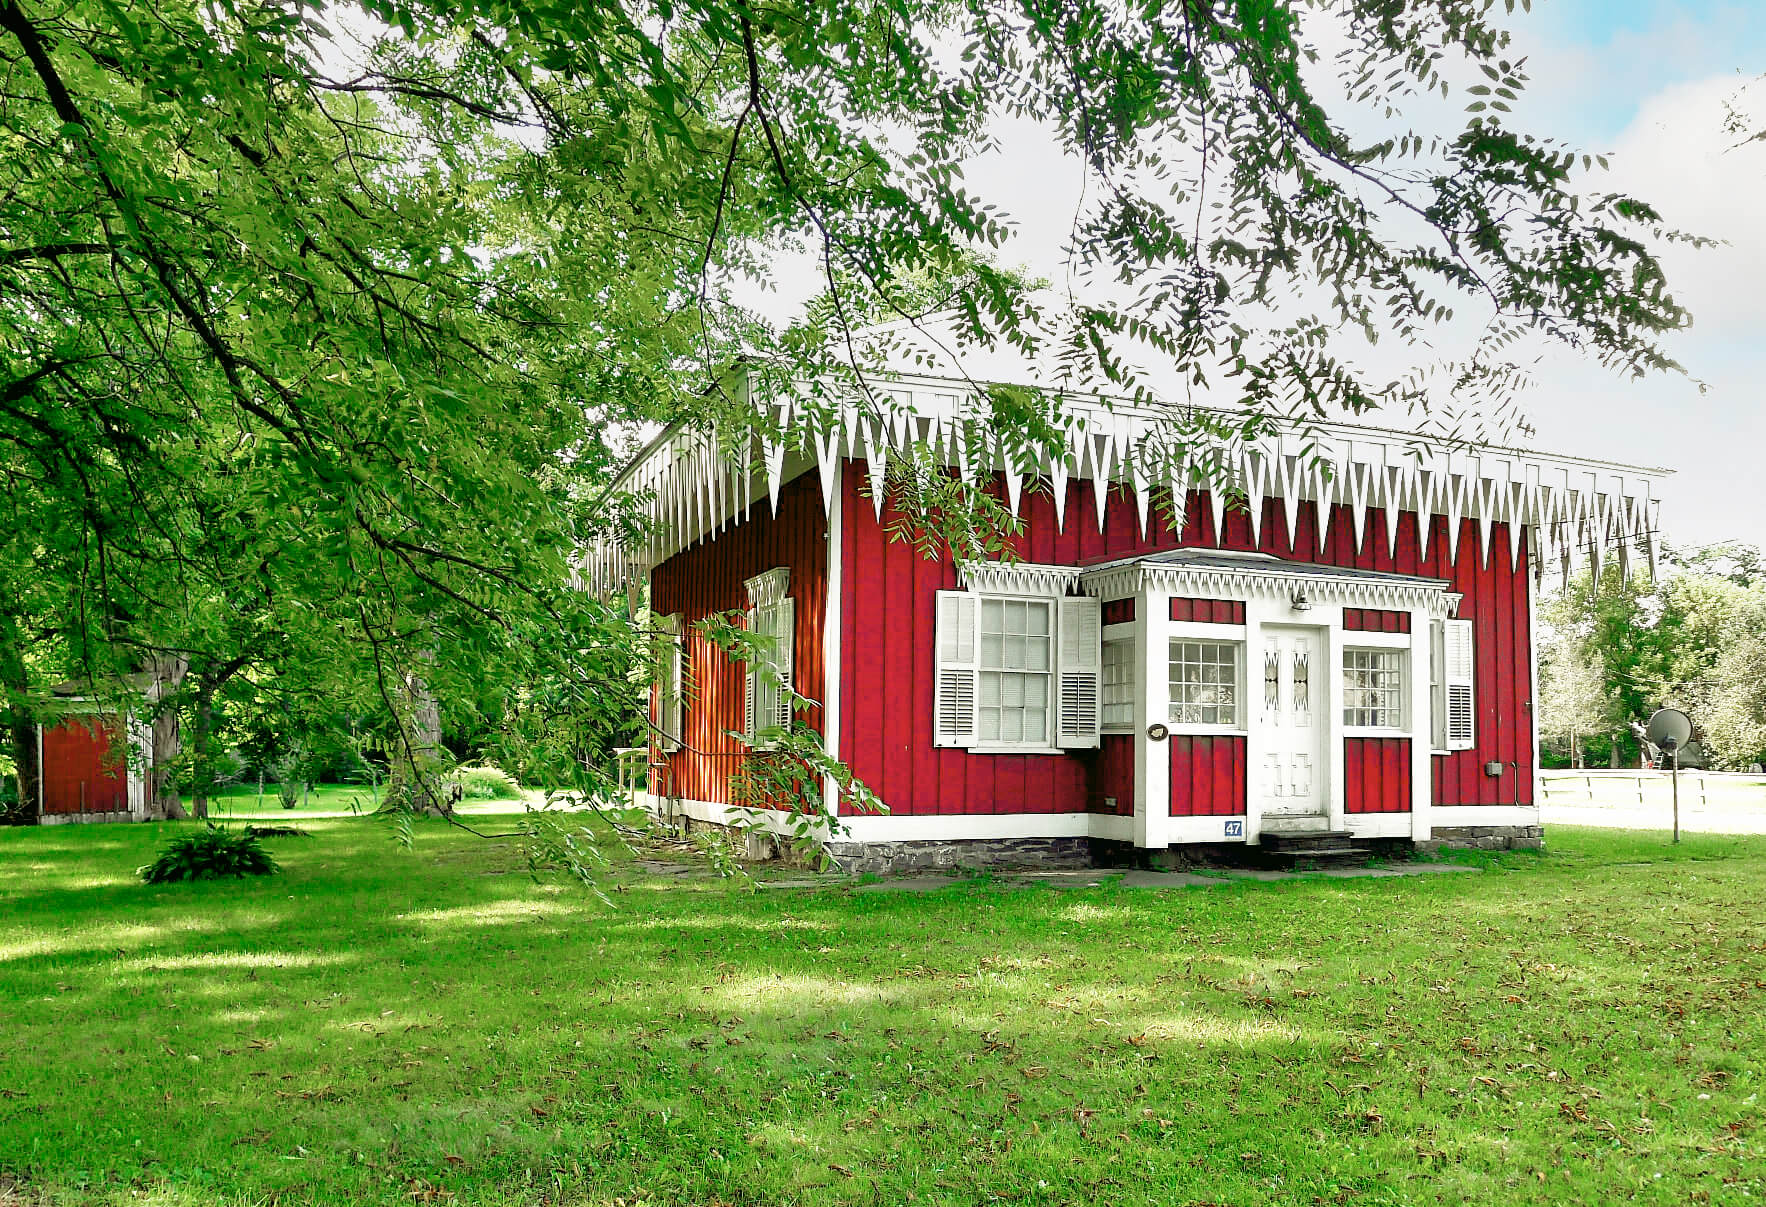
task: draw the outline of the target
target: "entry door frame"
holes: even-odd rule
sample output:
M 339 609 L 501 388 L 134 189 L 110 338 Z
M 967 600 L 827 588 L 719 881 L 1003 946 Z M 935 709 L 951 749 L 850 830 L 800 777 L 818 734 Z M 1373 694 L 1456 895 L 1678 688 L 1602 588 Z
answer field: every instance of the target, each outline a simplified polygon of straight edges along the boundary
M 1247 708 L 1247 756 L 1246 842 L 1260 845 L 1264 824 L 1265 730 L 1254 713 L 1262 710 L 1262 658 L 1265 628 L 1307 628 L 1317 635 L 1319 665 L 1312 670 L 1313 711 L 1318 732 L 1314 781 L 1323 800 L 1322 819 L 1327 830 L 1344 829 L 1343 752 L 1341 716 L 1342 636 L 1340 607 L 1312 607 L 1297 613 L 1289 601 L 1264 597 L 1247 600 L 1245 704 Z
M 1340 658 L 1333 655 L 1332 626 L 1319 618 L 1300 615 L 1281 621 L 1267 620 L 1258 626 L 1255 637 L 1247 642 L 1244 698 L 1247 715 L 1247 808 L 1256 803 L 1259 834 L 1264 827 L 1265 810 L 1273 796 L 1267 762 L 1269 731 L 1263 720 L 1263 699 L 1265 644 L 1273 633 L 1305 633 L 1313 639 L 1313 663 L 1308 672 L 1309 709 L 1314 719 L 1311 728 L 1313 797 L 1320 807 L 1316 814 L 1326 829 L 1340 829 L 1344 798 L 1339 786 L 1340 709 L 1332 706 L 1339 697 L 1339 686 L 1331 681 L 1332 674 L 1340 674 Z M 1291 684 L 1292 665 L 1281 668 L 1279 672 Z

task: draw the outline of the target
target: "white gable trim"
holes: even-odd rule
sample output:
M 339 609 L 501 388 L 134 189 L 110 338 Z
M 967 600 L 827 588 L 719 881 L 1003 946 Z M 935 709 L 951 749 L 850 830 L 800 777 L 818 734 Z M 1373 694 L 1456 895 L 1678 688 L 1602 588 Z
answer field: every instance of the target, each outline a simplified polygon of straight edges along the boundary
M 782 485 L 811 468 L 820 469 L 825 504 L 831 508 L 843 457 L 861 462 L 881 513 L 880 485 L 887 459 L 921 444 L 970 481 L 1004 471 L 1011 508 L 1019 511 L 1027 480 L 1091 480 L 1101 504 L 1112 481 L 1132 488 L 1142 529 L 1165 518 L 1148 514 L 1152 483 L 1177 491 L 1208 490 L 1217 530 L 1229 490 L 1244 490 L 1253 501 L 1273 498 L 1289 535 L 1295 533 L 1301 502 L 1348 503 L 1359 545 L 1366 541 L 1368 512 L 1384 513 L 1390 541 L 1402 512 L 1448 516 L 1448 549 L 1458 547 L 1460 520 L 1470 517 L 1481 557 L 1488 560 L 1493 523 L 1502 521 L 1538 555 L 1554 548 L 1566 573 L 1580 550 L 1598 567 L 1609 549 L 1627 568 L 1638 550 L 1654 565 L 1659 518 L 1655 487 L 1668 471 L 1480 445 L 1449 444 L 1406 433 L 1335 423 L 1278 424 L 1270 436 L 1224 448 L 1219 476 L 1187 463 L 1183 446 L 1168 438 L 1172 423 L 1201 408 L 1155 408 L 1086 395 L 1062 396 L 1054 418 L 1061 442 L 1057 457 L 1026 446 L 1023 433 L 996 428 L 969 382 L 894 375 L 869 401 L 811 398 L 809 391 L 753 401 L 762 427 L 783 437 L 722 439 L 715 433 L 678 425 L 660 434 L 616 480 L 615 488 L 638 496 L 651 536 L 638 548 L 605 538 L 590 549 L 585 570 L 591 585 L 603 590 L 714 534 L 763 498 L 776 509 Z M 1314 464 L 1320 457 L 1336 471 L 1327 481 Z M 1061 506 L 1058 523 L 1072 522 Z
M 1081 567 L 1009 562 L 960 561 L 958 565 L 959 577 L 967 590 L 985 593 L 1062 597 L 1069 594 L 1071 588 L 1079 582 L 1083 572 Z

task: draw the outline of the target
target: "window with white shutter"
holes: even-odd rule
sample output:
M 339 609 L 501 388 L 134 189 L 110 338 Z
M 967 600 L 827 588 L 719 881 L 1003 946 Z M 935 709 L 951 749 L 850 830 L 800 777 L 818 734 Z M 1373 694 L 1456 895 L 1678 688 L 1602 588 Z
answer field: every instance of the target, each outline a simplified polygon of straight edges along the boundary
M 1451 619 L 1433 623 L 1431 634 L 1431 667 L 1433 748 L 1439 753 L 1473 749 L 1475 742 L 1475 661 L 1471 620 Z
M 1060 629 L 1058 646 L 1059 672 L 1057 707 L 1057 746 L 1064 748 L 1096 748 L 1099 744 L 1101 713 L 1101 621 L 1099 600 L 1087 597 L 1063 597 L 1058 606 Z
M 1099 740 L 1102 700 L 1102 650 L 1100 605 L 1093 599 L 1050 595 L 1040 598 L 980 592 L 944 591 L 937 593 L 935 637 L 934 745 L 994 751 L 1096 748 Z

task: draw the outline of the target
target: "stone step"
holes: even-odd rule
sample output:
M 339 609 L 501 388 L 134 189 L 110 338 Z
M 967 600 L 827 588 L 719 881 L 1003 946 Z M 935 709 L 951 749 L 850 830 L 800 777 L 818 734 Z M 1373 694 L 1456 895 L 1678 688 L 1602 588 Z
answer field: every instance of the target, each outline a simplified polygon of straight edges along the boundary
M 1314 814 L 1301 814 L 1299 815 L 1267 815 L 1262 819 L 1261 828 L 1264 834 L 1303 834 L 1327 832 L 1326 816 Z
M 1304 832 L 1265 832 L 1262 836 L 1262 845 L 1267 849 L 1288 852 L 1298 852 L 1351 846 L 1353 842 L 1351 834 L 1347 831 L 1313 830 Z

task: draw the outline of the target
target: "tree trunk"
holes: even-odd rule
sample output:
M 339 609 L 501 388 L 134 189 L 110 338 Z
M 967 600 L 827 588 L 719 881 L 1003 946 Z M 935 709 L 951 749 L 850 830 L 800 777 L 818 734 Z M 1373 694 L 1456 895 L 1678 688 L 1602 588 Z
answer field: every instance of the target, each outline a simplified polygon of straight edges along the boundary
M 181 749 L 178 710 L 169 706 L 157 711 L 152 724 L 150 769 L 148 785 L 150 815 L 175 819 L 185 816 L 183 806 L 171 784 L 172 766 Z M 149 701 L 157 707 L 176 691 L 187 671 L 188 663 L 184 656 L 151 658 L 146 667 L 154 679 L 148 695 Z
M 205 821 L 209 816 L 209 800 L 213 785 L 212 735 L 213 727 L 213 701 L 214 687 L 205 681 L 199 685 L 195 704 L 194 764 L 192 780 L 192 813 L 195 818 Z
M 16 772 L 17 802 L 10 810 L 0 806 L 0 824 L 27 824 L 37 816 L 40 777 L 38 727 L 26 704 L 29 682 L 15 617 L 0 612 L 0 691 L 5 695 L 4 724 Z
M 1609 769 L 1618 769 L 1621 765 L 1621 761 L 1619 741 L 1616 737 L 1612 739 L 1610 746 Z
M 443 815 L 452 812 L 451 803 L 444 794 L 441 782 L 441 731 L 438 702 L 424 679 L 416 674 L 405 674 L 402 678 L 401 716 L 397 718 L 401 733 L 392 751 L 387 797 L 389 802 L 398 801 L 420 814 Z

